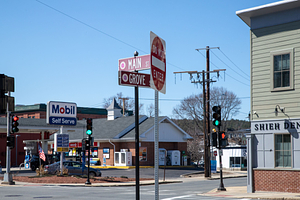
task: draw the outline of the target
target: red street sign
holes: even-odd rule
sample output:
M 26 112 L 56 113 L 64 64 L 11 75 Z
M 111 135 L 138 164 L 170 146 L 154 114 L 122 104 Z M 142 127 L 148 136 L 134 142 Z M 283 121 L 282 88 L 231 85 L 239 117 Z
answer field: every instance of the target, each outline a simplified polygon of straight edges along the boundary
M 144 74 L 135 72 L 119 71 L 119 85 L 136 86 L 146 87 L 149 88 L 150 86 L 150 74 Z
M 139 56 L 128 58 L 123 59 L 119 59 L 119 71 L 134 71 L 150 69 L 151 68 L 150 63 L 150 56 L 149 54 L 147 55 Z
M 150 32 L 150 43 L 151 49 L 150 53 L 151 65 L 151 87 L 158 91 L 164 93 L 165 95 L 166 91 L 166 82 L 165 84 L 166 76 L 166 45 L 165 41 L 152 32 Z

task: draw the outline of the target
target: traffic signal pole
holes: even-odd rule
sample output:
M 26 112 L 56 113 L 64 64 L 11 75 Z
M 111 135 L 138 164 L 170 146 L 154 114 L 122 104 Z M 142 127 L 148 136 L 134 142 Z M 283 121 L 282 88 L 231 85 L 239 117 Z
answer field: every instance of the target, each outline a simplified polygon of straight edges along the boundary
M 218 126 L 218 134 L 219 138 L 218 136 L 219 142 L 219 155 L 220 171 L 220 184 L 218 190 L 221 191 L 226 191 L 226 187 L 225 189 L 223 181 L 222 166 L 222 157 L 220 152 L 221 150 L 221 138 L 220 134 L 221 135 L 220 129 Z
M 86 180 L 85 185 L 91 185 L 90 178 L 90 152 L 91 146 L 90 148 L 91 142 L 91 135 L 88 135 L 88 144 L 87 142 L 88 148 L 87 147 L 88 153 L 88 167 L 87 182 Z
M 11 150 L 9 146 L 7 146 L 6 155 L 6 173 L 4 174 L 4 178 L 2 184 L 6 184 L 13 185 L 15 184 L 12 179 L 12 174 L 10 172 L 11 154 Z M 7 110 L 6 108 L 7 114 L 7 138 L 9 138 L 10 134 L 10 117 L 9 104 L 7 100 Z M 8 92 L 8 97 L 10 97 L 10 92 Z

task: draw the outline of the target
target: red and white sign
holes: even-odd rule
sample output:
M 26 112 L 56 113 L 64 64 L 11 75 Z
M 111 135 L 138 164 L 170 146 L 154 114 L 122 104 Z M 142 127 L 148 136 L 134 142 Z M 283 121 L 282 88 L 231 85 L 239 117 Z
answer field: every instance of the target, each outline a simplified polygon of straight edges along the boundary
M 134 71 L 150 69 L 151 68 L 150 63 L 150 56 L 149 54 L 147 55 L 139 56 L 128 58 L 123 59 L 119 59 L 119 71 Z
M 156 90 L 165 94 L 166 92 L 166 43 L 165 41 L 152 32 L 150 32 L 150 45 L 151 51 L 150 55 L 151 65 L 151 78 L 150 83 L 152 88 Z
M 217 156 L 217 151 L 212 152 L 214 153 L 214 156 Z
M 136 86 L 146 87 L 149 88 L 150 86 L 150 74 L 144 74 L 135 72 L 119 71 L 119 85 Z

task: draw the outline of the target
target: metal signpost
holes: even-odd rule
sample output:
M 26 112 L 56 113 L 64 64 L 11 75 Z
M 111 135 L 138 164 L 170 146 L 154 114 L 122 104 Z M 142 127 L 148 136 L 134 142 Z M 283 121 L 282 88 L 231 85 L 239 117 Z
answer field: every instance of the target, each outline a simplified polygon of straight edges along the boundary
M 166 82 L 165 84 L 166 76 L 166 44 L 164 40 L 160 38 L 152 32 L 150 32 L 150 49 L 151 53 L 150 55 L 138 56 L 138 52 L 134 52 L 134 57 L 122 59 L 119 60 L 118 67 L 119 70 L 118 75 L 119 85 L 130 86 L 135 86 L 135 132 L 136 170 L 136 200 L 140 200 L 139 181 L 139 118 L 138 87 L 142 87 L 151 88 L 155 89 L 155 199 L 158 200 L 158 168 L 159 152 L 158 145 L 159 139 L 158 116 L 158 92 L 166 93 Z M 139 70 L 144 70 L 147 69 L 151 69 L 151 74 L 146 74 L 138 73 Z
M 60 134 L 57 134 L 56 139 L 56 151 L 61 153 L 60 158 L 60 165 L 61 175 L 63 175 L 63 153 L 69 151 L 69 135 L 67 134 L 63 134 L 63 126 L 67 125 L 70 126 L 75 126 L 77 123 L 77 107 L 76 103 L 64 102 L 49 101 L 47 104 L 47 112 L 46 123 L 52 125 L 60 125 Z
M 150 48 L 151 55 L 150 53 L 151 59 L 151 78 L 150 83 L 152 88 L 155 89 L 155 144 L 155 199 L 158 200 L 159 198 L 159 173 L 158 175 L 159 169 L 159 135 L 158 112 L 158 92 L 166 93 L 166 42 L 162 39 L 152 32 L 150 32 Z
M 15 145 L 14 141 L 15 137 L 13 133 L 18 132 L 18 129 L 14 132 L 14 130 L 11 130 L 11 125 L 10 118 L 11 111 L 14 111 L 14 97 L 11 97 L 10 93 L 15 91 L 14 90 L 14 79 L 13 77 L 9 77 L 3 74 L 0 74 L 0 113 L 2 114 L 7 113 L 7 132 L 6 153 L 6 172 L 4 176 L 2 184 L 5 184 L 14 185 L 15 183 L 12 178 L 12 174 L 10 173 L 11 161 L 11 150 Z

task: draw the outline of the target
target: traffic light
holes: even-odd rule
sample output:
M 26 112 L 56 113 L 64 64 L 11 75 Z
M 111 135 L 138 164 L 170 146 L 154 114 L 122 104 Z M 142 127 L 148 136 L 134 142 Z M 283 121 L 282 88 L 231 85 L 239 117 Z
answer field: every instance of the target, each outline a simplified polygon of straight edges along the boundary
M 217 147 L 217 133 L 215 129 L 213 129 L 211 134 L 212 142 L 212 146 Z
M 214 106 L 212 109 L 214 113 L 213 114 L 213 120 L 214 118 L 213 122 L 213 125 L 218 127 L 218 129 L 221 125 L 221 106 Z
M 227 134 L 223 131 L 224 132 L 219 132 L 219 144 L 220 148 L 226 147 L 228 144 L 228 139 Z
M 83 139 L 82 140 L 82 151 L 85 151 L 86 149 L 87 139 L 85 138 Z
M 18 127 L 19 123 L 18 124 L 19 117 L 15 116 L 12 116 L 12 120 L 11 129 L 12 133 L 15 133 L 19 131 Z
M 10 135 L 8 136 L 7 137 L 7 147 L 10 147 L 8 148 L 13 149 L 15 145 L 15 136 L 14 135 Z
M 88 135 L 92 135 L 92 120 L 93 119 L 89 118 L 86 120 L 87 124 L 86 129 L 87 127 L 86 134 Z

